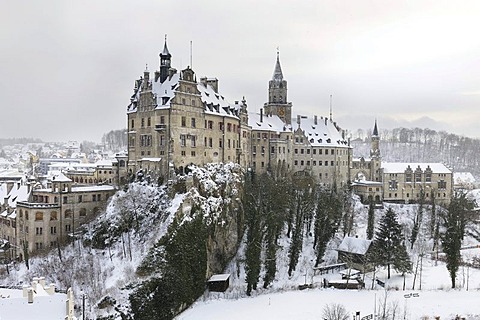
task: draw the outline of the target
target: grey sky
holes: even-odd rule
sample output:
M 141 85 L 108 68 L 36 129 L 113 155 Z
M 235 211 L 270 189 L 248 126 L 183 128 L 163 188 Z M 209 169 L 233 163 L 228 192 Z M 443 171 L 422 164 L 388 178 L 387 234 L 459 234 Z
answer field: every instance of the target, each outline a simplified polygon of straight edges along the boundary
M 239 1 L 167 1 L 124 1 L 120 0 L 84 1 L 41 1 L 3 0 L 0 12 L 0 137 L 39 137 L 50 141 L 77 140 L 100 140 L 102 133 L 124 127 L 126 122 L 125 112 L 135 79 L 141 75 L 147 63 L 150 71 L 158 69 L 158 55 L 163 47 L 164 34 L 168 34 L 168 43 L 174 68 L 182 69 L 190 64 L 189 49 L 193 40 L 193 68 L 198 76 L 218 77 L 220 90 L 232 102 L 246 96 L 250 111 L 257 111 L 267 99 L 267 86 L 273 72 L 277 47 L 279 47 L 283 72 L 289 86 L 289 101 L 293 101 L 294 113 L 328 115 L 329 95 L 333 95 L 334 117 L 345 129 L 370 128 L 377 117 L 380 127 L 405 126 L 418 126 L 480 137 L 480 43 L 480 1 L 366 1 L 362 0 L 302 1 L 243 0 Z

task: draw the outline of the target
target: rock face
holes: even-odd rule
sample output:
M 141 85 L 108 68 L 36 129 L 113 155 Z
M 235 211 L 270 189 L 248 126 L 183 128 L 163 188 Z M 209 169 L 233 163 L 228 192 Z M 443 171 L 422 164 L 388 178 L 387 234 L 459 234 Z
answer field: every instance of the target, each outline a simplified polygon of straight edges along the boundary
M 179 214 L 185 218 L 198 213 L 202 214 L 204 221 L 208 227 L 209 233 L 207 241 L 207 278 L 213 274 L 222 272 L 227 264 L 236 253 L 241 239 L 243 235 L 244 225 L 244 212 L 242 204 L 243 184 L 243 171 L 240 166 L 233 164 L 209 164 L 204 168 L 193 168 L 191 174 L 186 180 L 186 187 L 188 194 L 185 198 L 180 210 Z

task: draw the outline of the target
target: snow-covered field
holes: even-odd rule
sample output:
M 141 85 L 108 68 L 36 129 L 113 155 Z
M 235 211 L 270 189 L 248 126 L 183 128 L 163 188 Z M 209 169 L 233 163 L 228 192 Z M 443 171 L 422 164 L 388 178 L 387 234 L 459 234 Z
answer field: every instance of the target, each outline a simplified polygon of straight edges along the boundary
M 361 317 L 372 314 L 376 303 L 377 309 L 384 298 L 385 290 L 366 290 L 360 291 L 325 289 L 311 289 L 309 290 L 267 294 L 251 298 L 244 298 L 236 300 L 229 300 L 223 299 L 198 302 L 190 309 L 181 314 L 177 319 L 186 320 L 194 319 L 198 320 L 207 319 L 211 320 L 220 319 L 240 320 L 249 319 L 264 319 L 289 320 L 293 319 L 312 320 L 322 319 L 322 312 L 325 305 L 335 303 L 343 304 L 351 316 L 359 310 Z M 436 316 L 440 316 L 440 319 L 454 319 L 455 315 L 461 315 L 467 319 L 480 319 L 480 293 L 476 291 L 387 291 L 387 304 L 392 306 L 397 304 L 396 319 L 432 319 Z M 405 298 L 404 296 L 413 292 L 418 293 L 418 297 Z
M 241 247 L 238 255 L 226 270 L 231 276 L 230 288 L 224 293 L 206 293 L 192 306 L 177 317 L 178 320 L 207 319 L 323 319 L 322 314 L 325 306 L 335 303 L 343 305 L 350 315 L 360 312 L 360 318 L 374 313 L 375 307 L 378 315 L 383 314 L 383 304 L 389 313 L 388 319 L 446 319 L 453 319 L 458 315 L 467 319 L 480 319 L 480 269 L 460 267 L 456 280 L 457 289 L 451 290 L 451 280 L 444 262 L 432 260 L 430 249 L 433 244 L 427 237 L 423 237 L 424 227 L 414 249 L 409 251 L 415 271 L 420 248 L 427 248 L 425 256 L 418 262 L 419 267 L 416 278 L 413 273 L 406 275 L 405 280 L 400 274 L 392 273 L 391 279 L 386 279 L 386 270 L 377 271 L 376 278 L 385 282 L 387 290 L 376 284 L 372 286 L 373 272 L 365 275 L 365 290 L 355 290 L 326 289 L 321 287 L 324 276 L 329 280 L 341 279 L 341 274 L 313 275 L 313 252 L 310 238 L 304 238 L 304 245 L 295 274 L 288 278 L 287 269 L 289 238 L 280 238 L 280 246 L 277 258 L 277 272 L 276 279 L 268 289 L 261 288 L 262 279 L 259 283 L 259 289 L 253 291 L 251 297 L 246 296 L 245 274 L 242 263 L 236 263 L 243 260 Z M 385 209 L 376 211 L 376 219 L 383 215 L 388 206 L 398 213 L 398 221 L 404 226 L 407 235 L 410 231 L 413 212 L 417 211 L 415 205 L 386 205 Z M 365 238 L 366 212 L 367 208 L 356 202 L 355 234 Z M 480 248 L 462 250 L 462 257 L 470 259 L 475 256 L 480 257 Z M 337 263 L 335 250 L 329 250 L 325 256 L 326 263 Z M 470 237 L 466 237 L 463 246 L 477 245 L 478 241 Z M 313 288 L 299 291 L 298 284 L 313 284 Z M 330 249 L 334 249 L 338 244 L 338 240 L 329 242 Z M 480 193 L 475 191 L 471 195 L 479 201 Z M 427 212 L 424 216 L 424 226 L 428 223 Z M 405 281 L 405 290 L 402 289 Z
M 457 314 L 469 319 L 480 319 L 480 270 L 471 268 L 460 268 L 457 277 L 459 289 L 454 290 L 450 289 L 451 285 L 445 264 L 439 262 L 435 267 L 435 261 L 424 259 L 422 277 L 422 289 L 419 290 L 420 280 L 417 275 L 415 290 L 412 290 L 413 278 L 412 273 L 406 277 L 406 290 L 403 292 L 403 276 L 394 274 L 390 280 L 385 279 L 385 272 L 380 272 L 377 277 L 385 281 L 390 289 L 386 290 L 378 286 L 371 290 L 371 278 L 367 276 L 366 281 L 367 290 L 341 290 L 320 288 L 321 279 L 320 275 L 313 277 L 313 283 L 319 286 L 312 289 L 288 291 L 261 294 L 251 297 L 243 296 L 235 299 L 231 299 L 231 293 L 221 294 L 215 293 L 207 294 L 198 301 L 189 309 L 176 318 L 180 320 L 201 319 L 286 319 L 322 319 L 322 313 L 325 306 L 334 303 L 343 304 L 350 315 L 359 311 L 362 317 L 372 314 L 376 305 L 377 314 L 381 313 L 386 294 L 387 309 L 392 313 L 394 309 L 398 319 L 421 319 L 425 317 L 432 319 L 438 315 L 442 319 L 453 319 Z M 329 278 L 341 278 L 338 274 L 329 274 Z

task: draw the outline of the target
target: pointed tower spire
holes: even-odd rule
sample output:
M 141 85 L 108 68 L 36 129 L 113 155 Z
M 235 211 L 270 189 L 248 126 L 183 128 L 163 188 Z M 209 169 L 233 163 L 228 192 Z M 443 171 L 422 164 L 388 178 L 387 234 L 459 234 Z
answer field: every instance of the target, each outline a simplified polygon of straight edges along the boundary
M 165 39 L 163 51 L 160 54 L 160 82 L 163 83 L 168 76 L 168 72 L 171 66 L 171 55 L 169 52 L 167 45 L 167 35 L 165 35 Z
M 282 81 L 283 79 L 283 75 L 279 59 L 279 49 L 277 46 L 277 58 L 275 67 L 274 72 L 272 79 L 273 80 Z
M 378 137 L 378 130 L 377 125 L 377 121 L 375 118 L 375 122 L 373 131 L 372 136 L 374 136 Z

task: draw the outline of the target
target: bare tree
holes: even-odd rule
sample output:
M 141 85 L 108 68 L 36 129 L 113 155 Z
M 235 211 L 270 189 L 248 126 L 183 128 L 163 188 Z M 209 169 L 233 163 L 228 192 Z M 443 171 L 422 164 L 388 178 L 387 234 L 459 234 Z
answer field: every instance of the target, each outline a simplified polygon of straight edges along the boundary
M 341 304 L 331 303 L 333 304 L 328 304 L 323 308 L 322 317 L 323 319 L 328 320 L 347 320 L 349 317 L 348 313 L 345 307 Z

